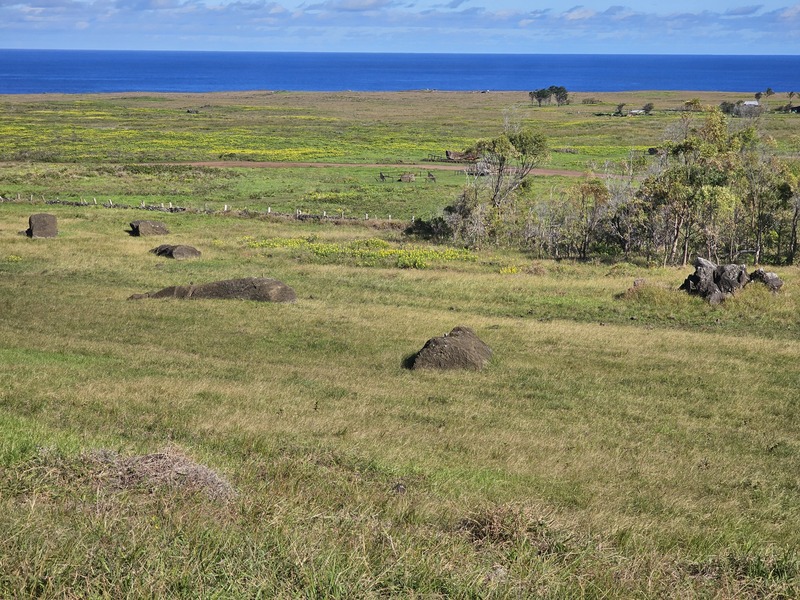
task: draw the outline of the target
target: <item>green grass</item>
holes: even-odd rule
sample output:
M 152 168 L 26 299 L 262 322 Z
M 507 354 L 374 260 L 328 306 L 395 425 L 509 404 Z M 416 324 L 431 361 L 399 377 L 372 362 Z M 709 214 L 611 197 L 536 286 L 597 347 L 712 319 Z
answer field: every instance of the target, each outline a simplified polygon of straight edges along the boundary
M 787 283 L 777 296 L 753 285 L 718 308 L 676 290 L 691 269 L 651 268 L 625 263 L 542 261 L 518 252 L 466 252 L 407 240 L 398 221 L 436 215 L 456 198 L 466 181 L 462 172 L 436 171 L 437 183 L 427 182 L 421 159 L 498 135 L 505 119 L 541 127 L 555 151 L 548 166 L 593 172 L 659 142 L 685 100 L 698 96 L 706 106 L 747 95 L 676 92 L 594 93 L 600 104 L 534 108 L 523 93 L 302 94 L 256 92 L 200 95 L 1 96 L 0 161 L 0 210 L 0 597 L 419 598 L 787 598 L 800 596 L 798 361 L 798 267 L 773 267 Z M 168 286 L 250 276 L 277 277 L 297 290 L 295 305 L 223 301 L 127 300 L 130 295 Z M 405 358 L 457 324 L 472 327 L 495 352 L 487 369 L 476 373 L 411 372 L 403 368 Z M 783 154 L 794 152 L 800 120 L 770 113 L 759 124 Z M 60 236 L 47 241 L 20 236 L 33 212 L 57 214 Z M 169 261 L 147 251 L 163 242 L 192 244 L 204 253 L 199 261 Z M 525 199 L 565 194 L 575 178 L 536 177 Z M 163 238 L 132 238 L 126 232 L 130 220 L 162 219 L 173 233 Z M 224 164 L 232 159 L 316 162 L 318 167 L 242 168 Z M 344 214 L 354 220 L 300 222 L 265 214 Z M 652 117 L 608 117 L 620 101 L 633 109 L 654 102 Z M 187 213 L 171 214 L 137 210 L 140 203 L 185 206 Z M 46 205 L 41 199 L 84 202 L 86 206 Z M 407 170 L 419 175 L 413 184 L 395 181 Z M 217 495 L 221 477 L 236 495 Z M 174 471 L 164 468 L 164 456 L 179 461 Z M 222 167 L 177 163 L 220 161 Z
M 417 163 L 431 154 L 443 155 L 446 150 L 461 150 L 482 138 L 495 137 L 506 121 L 535 126 L 544 132 L 554 149 L 568 147 L 578 150 L 578 155 L 556 154 L 552 166 L 588 170 L 594 161 L 624 158 L 633 149 L 646 149 L 661 142 L 665 128 L 679 119 L 684 101 L 698 96 L 703 106 L 718 106 L 720 102 L 749 99 L 743 94 L 680 92 L 631 92 L 592 94 L 602 102 L 593 106 L 580 103 L 586 95 L 576 94 L 570 106 L 537 108 L 528 101 L 527 94 L 507 92 L 484 94 L 445 92 L 365 93 L 252 93 L 182 95 L 3 96 L 0 100 L 0 160 L 57 162 L 104 163 L 246 160 L 255 161 L 371 163 L 376 162 Z M 796 144 L 800 122 L 789 115 L 769 114 L 762 122 L 762 128 L 776 140 L 780 149 L 789 152 Z M 656 106 L 651 116 L 618 118 L 609 116 L 622 101 L 630 110 L 651 102 Z
M 427 180 L 427 170 L 413 169 L 417 179 L 413 182 L 399 182 L 400 175 L 410 170 L 403 166 L 389 167 L 239 168 L 204 167 L 181 165 L 72 165 L 35 163 L 31 164 L 0 164 L 0 197 L 40 203 L 57 199 L 64 202 L 124 205 L 128 207 L 170 205 L 199 210 L 222 211 L 226 205 L 233 211 L 273 212 L 292 215 L 297 213 L 355 218 L 392 219 L 430 218 L 440 213 L 443 207 L 454 202 L 467 183 L 466 175 L 461 171 L 435 170 L 436 182 Z M 544 196 L 574 184 L 575 179 L 557 176 L 534 177 L 527 197 Z M 383 173 L 391 180 L 381 183 L 379 173 Z
M 335 246 L 389 248 L 409 243 L 396 230 L 198 214 L 158 214 L 173 233 L 165 238 L 132 238 L 125 233 L 129 220 L 154 217 L 145 211 L 3 203 L 0 215 L 0 503 L 0 595 L 20 597 L 619 597 L 794 597 L 800 592 L 797 391 L 799 382 L 797 267 L 777 269 L 787 284 L 777 297 L 751 286 L 730 302 L 714 308 L 675 290 L 689 270 L 532 260 L 524 255 L 487 252 L 414 270 L 347 260 L 321 260 L 306 249 L 251 247 L 246 240 L 302 239 Z M 231 500 L 214 500 L 201 488 L 123 480 L 101 449 L 132 458 L 171 449 L 221 474 L 238 493 Z M 133 293 L 242 276 L 276 276 L 297 290 L 296 304 L 126 299 Z M 480 373 L 411 372 L 402 367 L 403 359 L 433 337 L 461 324 L 473 327 L 495 352 L 490 365 Z M 44 210 L 59 217 L 59 238 L 35 241 L 19 235 L 30 213 Z M 201 260 L 178 262 L 156 257 L 147 250 L 163 242 L 193 244 L 203 252 Z M 637 276 L 647 279 L 645 287 L 626 293 Z

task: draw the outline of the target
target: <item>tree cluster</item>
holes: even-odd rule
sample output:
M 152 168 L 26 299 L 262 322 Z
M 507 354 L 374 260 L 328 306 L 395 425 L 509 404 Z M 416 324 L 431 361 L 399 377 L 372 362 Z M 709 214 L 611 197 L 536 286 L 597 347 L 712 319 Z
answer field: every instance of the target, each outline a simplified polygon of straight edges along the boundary
M 543 103 L 551 104 L 552 100 L 555 100 L 558 106 L 569 104 L 569 94 L 566 88 L 562 86 L 550 86 L 547 88 L 542 88 L 529 92 L 529 96 L 532 102 L 536 102 L 541 107 Z
M 443 218 L 446 230 L 458 242 L 470 247 L 480 247 L 486 244 L 514 245 L 521 221 L 519 195 L 524 188 L 533 169 L 544 161 L 548 153 L 547 140 L 543 134 L 527 129 L 505 133 L 494 139 L 480 141 L 467 151 L 477 153 L 481 158 L 470 173 L 471 180 L 455 203 L 445 209 Z
M 719 105 L 720 111 L 724 114 L 735 117 L 750 118 L 757 117 L 765 112 L 764 106 L 759 104 L 747 104 L 740 100 L 736 102 L 724 101 Z
M 732 132 L 721 110 L 713 110 L 701 120 L 686 112 L 674 128 L 670 138 L 657 148 L 651 159 L 639 158 L 626 162 L 624 173 L 581 181 L 564 191 L 554 191 L 547 197 L 535 197 L 527 191 L 527 179 L 533 167 L 541 163 L 547 154 L 547 142 L 543 135 L 525 131 L 478 143 L 474 149 L 484 158 L 482 174 L 475 174 L 453 206 L 447 208 L 436 229 L 460 244 L 476 248 L 487 245 L 512 246 L 532 252 L 541 257 L 583 259 L 599 255 L 629 259 L 639 257 L 665 265 L 685 264 L 696 254 L 718 262 L 744 262 L 748 256 L 754 262 L 793 263 L 797 254 L 800 213 L 800 187 L 787 165 L 773 154 L 769 143 L 758 136 L 753 124 Z

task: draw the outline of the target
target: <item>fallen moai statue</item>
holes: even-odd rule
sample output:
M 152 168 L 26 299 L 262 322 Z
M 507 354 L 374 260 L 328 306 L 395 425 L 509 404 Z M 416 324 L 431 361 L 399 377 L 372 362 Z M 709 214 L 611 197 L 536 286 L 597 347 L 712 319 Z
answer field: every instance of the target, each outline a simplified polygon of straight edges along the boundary
M 241 279 L 226 280 L 196 285 L 171 286 L 156 292 L 132 295 L 127 299 L 136 300 L 150 298 L 206 299 L 231 299 L 286 303 L 296 301 L 296 295 L 293 289 L 279 280 L 268 278 L 243 278 Z
M 34 214 L 29 217 L 29 228 L 24 232 L 28 237 L 35 238 L 53 238 L 57 237 L 57 219 L 55 215 L 43 213 Z
M 464 369 L 481 370 L 488 362 L 492 356 L 492 352 L 489 346 L 479 339 L 473 330 L 467 327 L 457 326 L 448 334 L 428 340 L 421 350 L 407 360 L 407 366 L 412 369 L 430 368 L 443 370 L 458 369 Z
M 163 257 L 172 258 L 178 260 L 197 258 L 201 257 L 201 252 L 192 246 L 184 245 L 177 245 L 163 244 L 150 250 L 150 252 Z
M 141 220 L 130 222 L 130 232 L 132 236 L 140 236 L 163 235 L 170 233 L 165 224 L 159 221 Z
M 719 266 L 698 256 L 694 262 L 695 272 L 687 277 L 679 289 L 684 290 L 693 295 L 699 295 L 712 304 L 718 304 L 733 295 L 739 290 L 743 288 L 751 281 L 760 281 L 768 286 L 771 291 L 777 291 L 784 284 L 775 273 L 767 273 L 762 269 L 758 269 L 748 276 L 745 265 L 728 264 Z

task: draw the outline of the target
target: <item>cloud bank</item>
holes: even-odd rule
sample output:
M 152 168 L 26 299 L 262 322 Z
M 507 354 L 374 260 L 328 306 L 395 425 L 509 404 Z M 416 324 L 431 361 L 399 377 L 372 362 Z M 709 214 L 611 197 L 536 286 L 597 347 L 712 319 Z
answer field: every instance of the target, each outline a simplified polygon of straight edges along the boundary
M 618 5 L 576 5 L 568 8 L 538 5 L 536 9 L 520 7 L 511 0 L 487 5 L 476 0 L 425 2 L 421 0 L 328 0 L 298 3 L 253 0 L 0 0 L 0 45 L 9 48 L 50 48 L 292 51 L 539 53 L 796 54 L 800 49 L 800 4 L 733 6 L 721 3 L 717 8 L 678 9 L 652 2 L 644 9 Z

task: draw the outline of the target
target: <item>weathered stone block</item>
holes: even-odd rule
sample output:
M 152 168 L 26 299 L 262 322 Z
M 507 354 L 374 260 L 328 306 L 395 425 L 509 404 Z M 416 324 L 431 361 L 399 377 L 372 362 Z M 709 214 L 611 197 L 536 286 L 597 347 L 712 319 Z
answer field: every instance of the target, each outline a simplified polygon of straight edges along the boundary
M 55 215 L 44 213 L 40 213 L 29 216 L 29 227 L 25 233 L 30 237 L 35 238 L 53 238 L 57 237 L 57 219 Z
M 141 236 L 164 235 L 170 233 L 165 224 L 157 221 L 141 220 L 130 222 L 131 232 L 132 236 Z
M 201 252 L 192 246 L 184 245 L 175 245 L 163 244 L 149 251 L 157 255 L 178 260 L 197 258 L 201 257 Z

